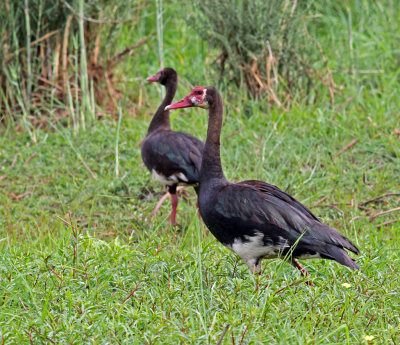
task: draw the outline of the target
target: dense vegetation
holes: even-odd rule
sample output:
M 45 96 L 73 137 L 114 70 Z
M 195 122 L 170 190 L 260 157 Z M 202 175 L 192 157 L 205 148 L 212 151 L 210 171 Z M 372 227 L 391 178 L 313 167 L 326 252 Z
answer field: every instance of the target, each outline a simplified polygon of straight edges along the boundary
M 75 94 L 72 102 L 43 97 L 39 106 L 49 111 L 42 112 L 34 105 L 24 114 L 24 93 L 11 113 L 3 88 L 0 135 L 0 338 L 3 344 L 82 344 L 173 344 L 246 344 L 400 344 L 399 250 L 400 162 L 400 102 L 399 3 L 393 0 L 373 1 L 312 2 L 302 14 L 307 20 L 314 84 L 306 98 L 303 90 L 290 89 L 291 102 L 280 106 L 271 100 L 271 93 L 250 96 L 244 83 L 237 83 L 228 74 L 221 79 L 215 60 L 221 52 L 217 45 L 209 46 L 206 35 L 187 23 L 188 10 L 178 0 L 151 3 L 131 0 L 123 3 L 133 11 L 118 12 L 119 19 L 134 18 L 139 20 L 113 26 L 111 51 L 104 45 L 103 61 L 149 37 L 145 43 L 126 56 L 113 70 L 115 103 L 107 112 L 107 103 L 93 105 L 90 94 Z M 186 94 L 194 84 L 218 85 L 225 100 L 225 118 L 222 136 L 222 161 L 228 178 L 237 181 L 249 178 L 262 179 L 285 189 L 308 206 L 326 222 L 353 240 L 362 250 L 357 262 L 363 269 L 356 273 L 333 262 L 305 261 L 315 286 L 310 288 L 289 264 L 276 260 L 264 262 L 262 276 L 253 276 L 237 257 L 219 244 L 198 218 L 193 190 L 183 192 L 177 218 L 180 228 L 168 227 L 169 204 L 165 203 L 156 218 L 150 213 L 163 191 L 141 164 L 139 142 L 160 99 L 160 87 L 144 83 L 145 78 L 159 70 L 160 60 L 164 66 L 175 66 L 181 79 L 176 99 Z M 172 113 L 172 126 L 204 138 L 207 121 L 205 111 L 187 110 Z M 86 5 L 84 15 L 115 20 L 110 11 L 91 11 Z M 17 88 L 13 75 L 2 74 L 2 86 Z M 81 109 L 81 101 L 95 109 L 95 117 Z M 79 12 L 79 0 L 70 4 Z M 78 24 L 76 47 L 80 47 Z M 57 107 L 65 113 L 51 111 Z

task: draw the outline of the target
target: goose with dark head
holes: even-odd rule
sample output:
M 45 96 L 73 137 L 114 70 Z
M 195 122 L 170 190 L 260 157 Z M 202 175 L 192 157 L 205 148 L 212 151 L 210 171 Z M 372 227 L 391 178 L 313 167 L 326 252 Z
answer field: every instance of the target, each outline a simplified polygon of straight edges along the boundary
M 358 255 L 359 250 L 351 241 L 334 229 L 323 223 L 305 206 L 294 198 L 277 187 L 262 181 L 254 180 L 249 180 L 237 183 L 229 182 L 224 175 L 220 158 L 220 135 L 223 117 L 223 103 L 220 95 L 215 87 L 196 87 L 182 100 L 166 107 L 166 110 L 191 107 L 200 107 L 208 110 L 209 117 L 207 137 L 204 148 L 200 173 L 199 210 L 203 220 L 216 239 L 240 256 L 253 273 L 261 273 L 261 259 L 280 258 L 288 257 L 290 263 L 300 271 L 303 276 L 309 274 L 300 264 L 297 259 L 323 258 L 336 261 L 355 270 L 360 268 L 348 254 L 346 249 Z
M 176 190 L 178 185 L 184 185 L 193 186 L 198 192 L 199 174 L 204 143 L 189 133 L 173 131 L 170 126 L 169 111 L 164 108 L 171 103 L 177 89 L 178 80 L 176 71 L 171 68 L 164 68 L 153 76 L 146 79 L 150 82 L 157 82 L 165 86 L 166 92 L 165 96 L 150 122 L 147 135 L 143 140 L 141 150 L 142 160 L 154 179 L 158 180 L 167 187 L 171 197 L 172 209 L 169 221 L 172 225 L 176 225 L 176 216 L 178 201 Z M 155 213 L 161 205 L 160 201 L 155 208 Z

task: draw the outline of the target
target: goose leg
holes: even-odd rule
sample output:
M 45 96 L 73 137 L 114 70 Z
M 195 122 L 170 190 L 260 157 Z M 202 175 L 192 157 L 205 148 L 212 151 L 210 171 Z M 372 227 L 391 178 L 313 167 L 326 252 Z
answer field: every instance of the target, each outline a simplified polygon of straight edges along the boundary
M 172 198 L 172 196 L 170 192 L 168 192 L 163 195 L 154 208 L 152 212 L 153 216 L 155 216 L 158 211 L 159 210 L 161 206 L 164 202 L 166 200 L 171 196 L 171 200 Z M 175 187 L 176 192 L 175 193 L 185 188 L 181 186 L 177 187 Z M 177 199 L 176 202 L 177 204 Z
M 257 258 L 252 258 L 250 259 L 246 259 L 248 260 L 243 259 L 248 267 L 252 273 L 256 275 L 260 275 L 261 273 L 261 259 Z
M 309 272 L 301 265 L 297 259 L 292 259 L 292 265 L 299 270 L 302 276 L 305 277 L 309 276 Z M 312 286 L 314 286 L 312 282 L 308 281 L 307 280 L 306 284 Z
M 152 212 L 154 217 L 154 215 L 155 215 L 163 203 L 163 202 L 169 198 L 170 194 L 169 192 L 168 192 L 164 194 L 161 199 L 160 199 L 155 207 Z
M 171 201 L 172 209 L 170 217 L 169 222 L 171 225 L 176 225 L 176 216 L 178 201 L 178 197 L 176 193 L 176 185 L 175 185 L 167 187 L 169 188 L 169 193 L 171 197 Z

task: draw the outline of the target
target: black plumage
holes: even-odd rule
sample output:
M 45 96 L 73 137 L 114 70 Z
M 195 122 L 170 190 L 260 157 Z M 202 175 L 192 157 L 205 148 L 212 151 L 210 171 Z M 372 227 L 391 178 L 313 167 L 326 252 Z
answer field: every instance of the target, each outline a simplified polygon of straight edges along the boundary
M 158 82 L 166 87 L 166 94 L 161 104 L 154 115 L 149 127 L 147 135 L 143 141 L 141 151 L 142 159 L 146 167 L 152 174 L 153 178 L 157 179 L 167 186 L 171 196 L 172 208 L 170 219 L 170 224 L 175 224 L 176 220 L 176 212 L 178 200 L 176 193 L 176 189 L 178 185 L 187 185 L 194 186 L 197 193 L 197 188 L 199 181 L 199 174 L 201 163 L 201 157 L 204 146 L 203 142 L 191 135 L 183 132 L 176 132 L 171 130 L 169 118 L 169 111 L 164 108 L 171 103 L 177 88 L 177 72 L 171 68 L 164 68 L 154 76 L 147 79 L 149 81 Z
M 334 229 L 323 223 L 304 205 L 277 187 L 261 181 L 251 180 L 235 183 L 228 182 L 223 173 L 220 157 L 220 133 L 222 125 L 223 109 L 221 96 L 214 87 L 197 87 L 181 101 L 168 107 L 170 109 L 198 106 L 209 109 L 209 124 L 200 173 L 199 208 L 203 220 L 215 237 L 223 244 L 238 254 L 255 274 L 261 271 L 261 259 L 265 258 L 288 257 L 290 263 L 300 270 L 303 275 L 308 275 L 307 271 L 298 263 L 297 259 L 318 258 L 330 259 L 356 270 L 360 267 L 350 258 L 345 249 L 358 254 L 359 250 L 351 241 Z

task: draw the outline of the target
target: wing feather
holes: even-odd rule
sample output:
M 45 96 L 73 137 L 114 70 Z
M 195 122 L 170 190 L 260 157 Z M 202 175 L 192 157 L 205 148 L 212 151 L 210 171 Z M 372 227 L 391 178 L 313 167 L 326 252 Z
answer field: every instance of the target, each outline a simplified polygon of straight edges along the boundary
M 280 236 L 288 240 L 291 244 L 300 237 L 299 242 L 310 247 L 316 246 L 320 249 L 323 249 L 324 245 L 332 245 L 347 249 L 357 254 L 359 253 L 358 248 L 349 240 L 334 229 L 323 223 L 303 205 L 295 199 L 276 187 L 261 181 L 250 180 L 234 184 L 230 184 L 225 187 L 218 200 L 218 208 L 225 217 L 228 214 L 236 218 L 243 220 L 242 224 L 260 231 L 269 236 L 271 232 L 276 236 Z M 223 203 L 221 198 L 223 194 Z
M 166 131 L 162 131 L 152 135 L 143 142 L 142 149 L 142 157 L 146 166 L 150 171 L 154 169 L 158 172 L 166 176 L 177 176 L 181 173 L 185 175 L 189 183 L 195 183 L 199 181 L 199 172 L 201 164 L 201 160 L 204 144 L 198 139 L 193 136 L 182 132 Z

